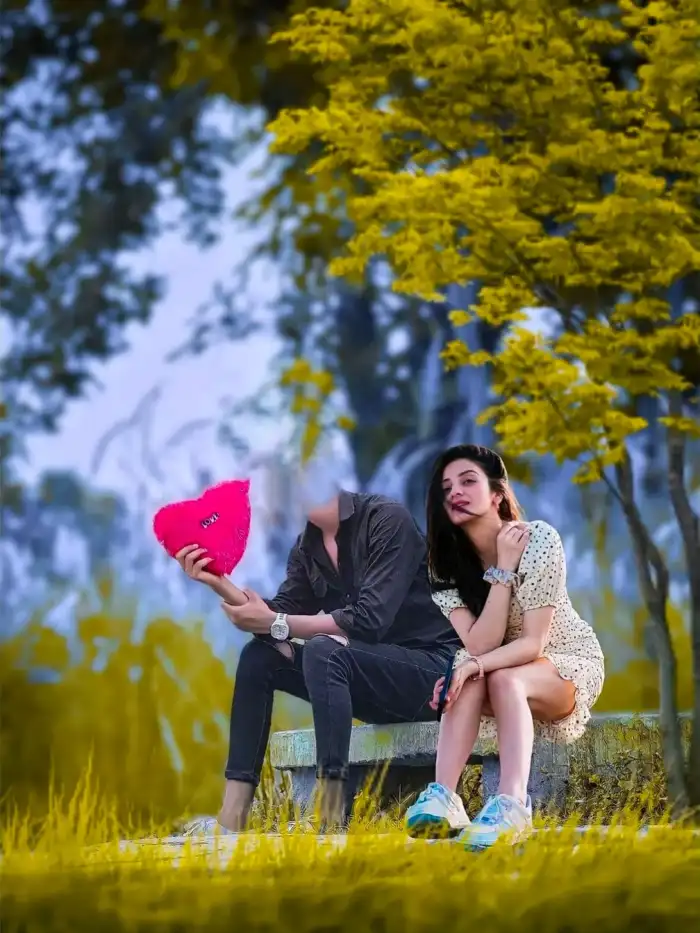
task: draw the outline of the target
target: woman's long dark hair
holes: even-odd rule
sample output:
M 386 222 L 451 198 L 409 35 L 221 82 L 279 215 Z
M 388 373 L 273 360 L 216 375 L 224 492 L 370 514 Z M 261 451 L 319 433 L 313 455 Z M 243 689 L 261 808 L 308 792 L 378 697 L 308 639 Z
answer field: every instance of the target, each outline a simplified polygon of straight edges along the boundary
M 485 568 L 475 547 L 463 530 L 452 524 L 446 513 L 443 486 L 443 474 L 446 466 L 458 459 L 464 459 L 479 465 L 488 478 L 491 490 L 502 496 L 498 509 L 499 516 L 505 521 L 520 520 L 521 510 L 509 483 L 507 471 L 502 459 L 495 451 L 482 446 L 469 444 L 451 447 L 440 455 L 434 465 L 427 496 L 427 526 L 428 560 L 434 589 L 438 590 L 456 587 L 463 602 L 476 617 L 482 612 L 490 587 L 483 579 Z

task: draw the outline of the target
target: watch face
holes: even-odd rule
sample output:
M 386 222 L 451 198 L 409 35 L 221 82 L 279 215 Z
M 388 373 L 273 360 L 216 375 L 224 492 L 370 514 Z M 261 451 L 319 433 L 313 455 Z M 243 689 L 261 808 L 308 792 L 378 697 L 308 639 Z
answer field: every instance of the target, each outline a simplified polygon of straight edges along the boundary
M 278 640 L 284 640 L 287 638 L 289 630 L 288 625 L 285 621 L 277 620 L 272 625 L 270 631 L 272 637 Z

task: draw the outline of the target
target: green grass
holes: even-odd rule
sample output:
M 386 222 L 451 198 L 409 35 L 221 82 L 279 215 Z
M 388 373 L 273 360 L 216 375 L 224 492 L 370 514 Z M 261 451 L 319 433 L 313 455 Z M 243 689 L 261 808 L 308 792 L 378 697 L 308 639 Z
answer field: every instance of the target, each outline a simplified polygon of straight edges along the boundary
M 313 834 L 286 830 L 286 818 L 294 814 L 283 797 L 261 797 L 253 833 L 234 849 L 223 839 L 213 847 L 193 843 L 175 848 L 161 842 L 123 848 L 120 839 L 168 834 L 172 826 L 121 826 L 115 809 L 98 795 L 88 773 L 70 798 L 53 797 L 49 814 L 40 823 L 16 813 L 0 829 L 2 854 L 2 933 L 190 930 L 315 933 L 357 930 L 379 933 L 414 933 L 439 930 L 598 931 L 700 929 L 700 838 L 688 829 L 663 820 L 646 837 L 639 836 L 639 818 L 630 807 L 617 814 L 607 834 L 595 828 L 583 836 L 575 830 L 580 817 L 573 813 L 559 832 L 541 832 L 516 848 L 506 842 L 483 854 L 468 853 L 455 844 L 410 843 L 402 831 L 398 812 L 379 816 L 366 795 L 342 847 L 321 843 Z M 281 832 L 276 838 L 261 834 L 271 827 Z M 540 819 L 540 828 L 553 825 Z

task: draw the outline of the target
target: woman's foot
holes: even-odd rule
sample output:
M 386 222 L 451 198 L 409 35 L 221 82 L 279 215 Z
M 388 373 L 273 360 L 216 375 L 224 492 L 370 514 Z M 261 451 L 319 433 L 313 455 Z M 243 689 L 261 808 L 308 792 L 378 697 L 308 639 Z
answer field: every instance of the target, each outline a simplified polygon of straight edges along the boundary
M 459 840 L 466 848 L 479 850 L 490 847 L 502 836 L 507 834 L 515 841 L 532 831 L 532 802 L 528 796 L 524 804 L 519 800 L 506 794 L 499 794 L 490 798 L 470 826 L 461 833 Z
M 460 797 L 442 785 L 434 782 L 430 784 L 419 796 L 415 803 L 406 811 L 406 825 L 408 834 L 413 837 L 443 838 L 455 835 L 469 825 L 469 820 Z

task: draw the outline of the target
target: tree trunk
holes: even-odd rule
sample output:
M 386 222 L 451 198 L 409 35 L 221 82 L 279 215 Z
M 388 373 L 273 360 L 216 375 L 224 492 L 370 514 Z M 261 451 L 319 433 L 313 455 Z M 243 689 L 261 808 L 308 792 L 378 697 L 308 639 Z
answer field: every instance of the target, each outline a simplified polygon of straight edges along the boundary
M 685 483 L 686 457 L 686 438 L 683 433 L 670 428 L 667 433 L 670 496 L 675 515 L 681 534 L 690 586 L 690 596 L 691 614 L 690 625 L 692 652 L 693 690 L 693 720 L 688 767 L 688 784 L 689 802 L 692 807 L 700 807 L 700 522 L 692 506 Z M 669 393 L 669 414 L 673 417 L 681 417 L 683 413 L 681 393 Z
M 641 517 L 635 498 L 631 463 L 628 457 L 616 467 L 617 485 L 621 503 L 630 532 L 643 597 L 653 624 L 653 642 L 658 665 L 660 702 L 659 719 L 664 762 L 673 814 L 680 816 L 687 810 L 689 801 L 677 698 L 677 667 L 667 617 L 667 605 L 669 586 L 669 575 L 663 556 L 653 541 Z

